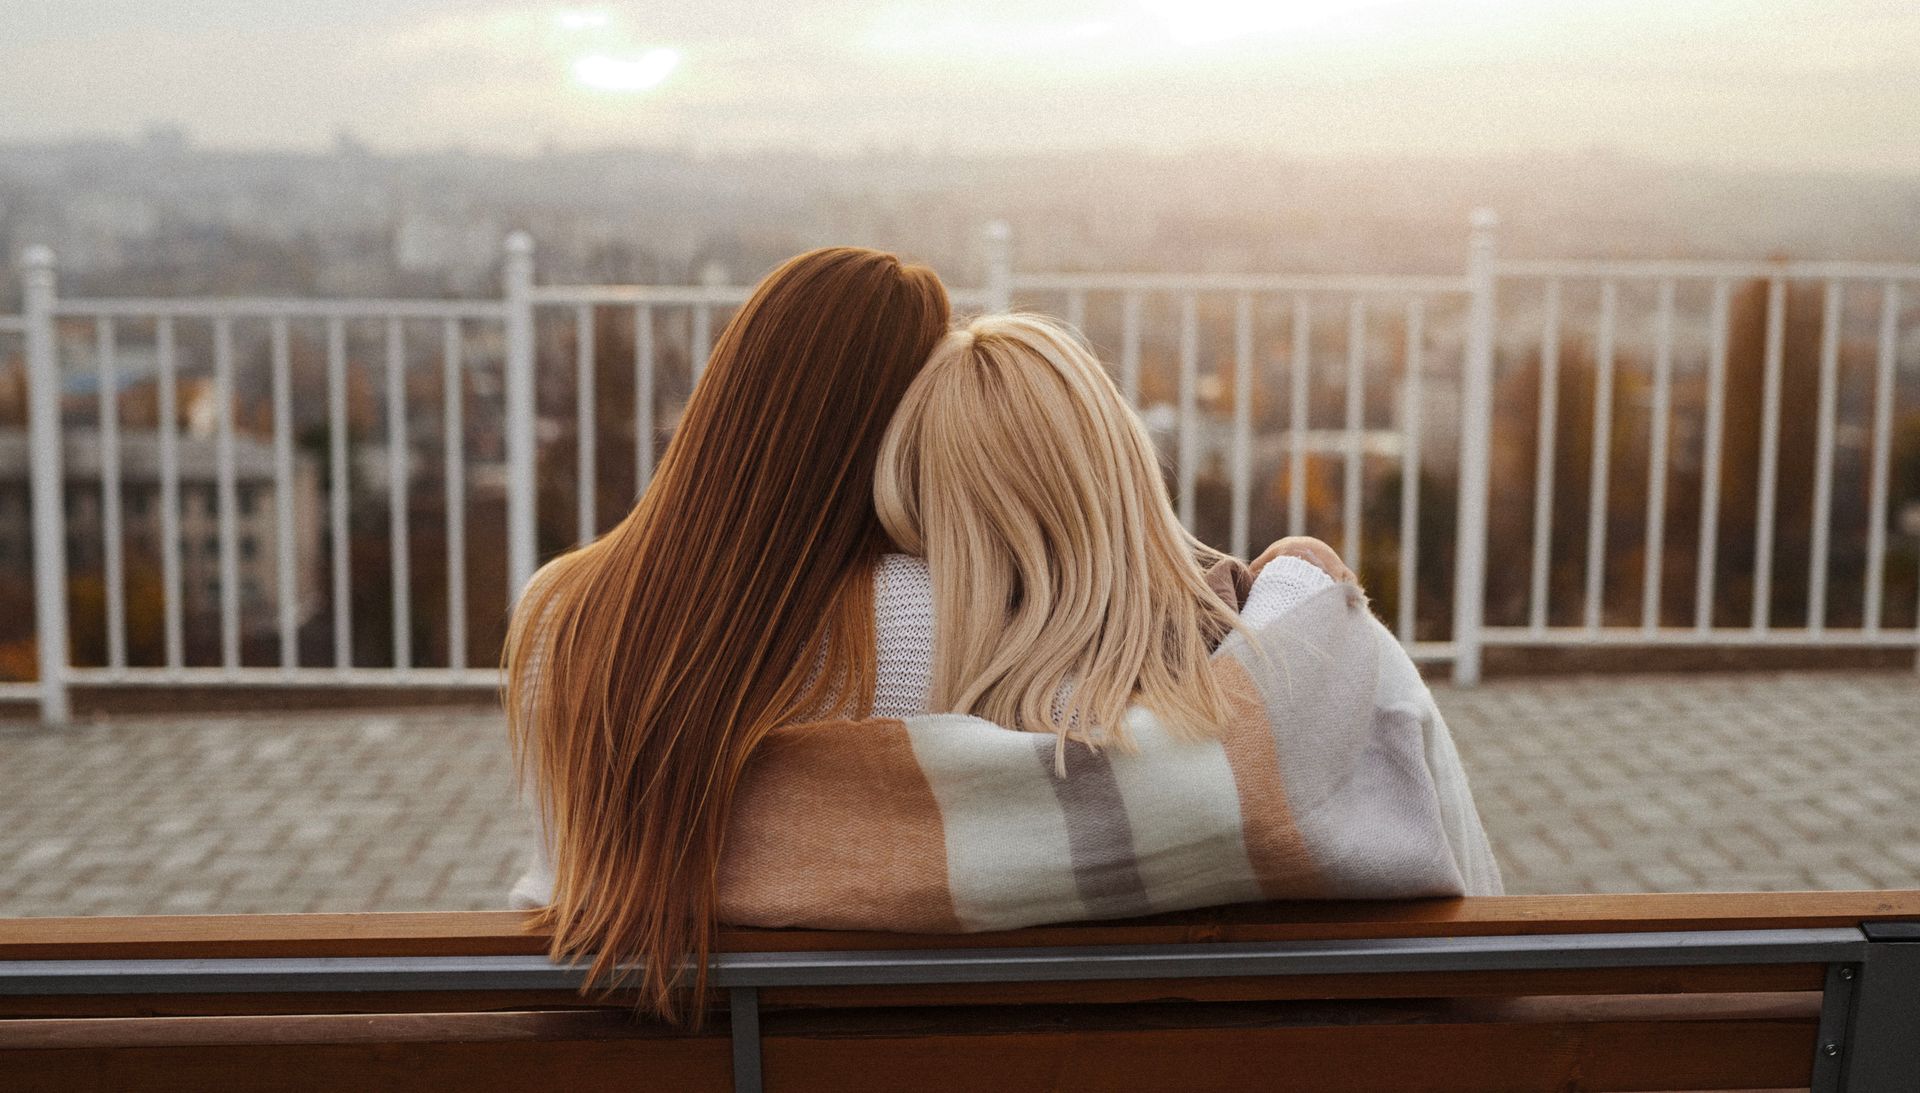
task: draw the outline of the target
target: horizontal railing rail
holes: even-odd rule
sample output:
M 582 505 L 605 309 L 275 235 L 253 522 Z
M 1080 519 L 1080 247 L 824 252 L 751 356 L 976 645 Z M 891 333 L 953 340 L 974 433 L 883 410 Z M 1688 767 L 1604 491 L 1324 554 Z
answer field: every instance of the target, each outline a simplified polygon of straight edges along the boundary
M 1587 279 L 1670 278 L 1746 280 L 1764 280 L 1772 278 L 1920 281 L 1920 263 L 1887 263 L 1809 260 L 1713 260 L 1645 259 L 1623 260 L 1502 258 L 1497 271 L 1502 278 L 1546 278 Z
M 1320 274 L 1284 275 L 1095 272 L 1081 273 L 1039 273 L 1017 272 L 1009 278 L 1013 290 L 1076 292 L 1135 292 L 1292 294 L 1296 293 L 1410 295 L 1470 292 L 1470 280 L 1460 276 Z
M 1367 581 L 1377 608 L 1416 658 L 1451 662 L 1457 681 L 1477 680 L 1484 648 L 1506 646 L 1920 648 L 1920 597 L 1901 599 L 1920 551 L 1920 497 L 1905 496 L 1896 464 L 1915 356 L 1920 264 L 1831 261 L 1543 260 L 1499 257 L 1491 216 L 1476 218 L 1463 274 L 1189 274 L 1017 270 L 1004 227 L 987 234 L 984 284 L 951 290 L 959 314 L 1021 306 L 1060 314 L 1088 334 L 1168 451 L 1178 513 L 1202 538 L 1241 555 L 1284 533 L 1329 539 Z M 0 575 L 32 585 L 37 679 L 0 681 L 0 699 L 37 698 L 44 720 L 66 720 L 69 686 L 492 686 L 503 618 L 541 558 L 604 532 L 646 486 L 669 427 L 748 286 L 536 284 L 531 240 L 509 239 L 498 299 L 70 298 L 57 293 L 51 254 L 26 254 L 22 314 L 0 317 L 0 360 L 24 359 L 29 411 L 7 472 L 28 480 L 31 517 L 9 542 Z
M 505 316 L 504 304 L 494 301 L 365 298 L 355 299 L 246 297 L 200 297 L 196 298 L 92 298 L 59 301 L 52 310 L 55 317 L 194 318 L 270 318 L 275 319 L 320 318 L 485 319 L 499 319 Z

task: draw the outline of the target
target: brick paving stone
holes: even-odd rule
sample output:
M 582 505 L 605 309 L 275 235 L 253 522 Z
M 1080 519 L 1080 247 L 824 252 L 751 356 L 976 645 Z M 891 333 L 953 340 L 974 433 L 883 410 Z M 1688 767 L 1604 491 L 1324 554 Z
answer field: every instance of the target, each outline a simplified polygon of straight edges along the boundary
M 471 710 L 118 718 L 55 731 L 0 721 L 0 915 L 471 909 L 499 907 L 530 846 L 530 825 L 514 802 L 503 724 L 496 712 Z M 1556 678 L 1494 681 L 1470 690 L 1436 686 L 1512 892 L 1920 887 L 1920 676 L 1890 672 Z
M 1473 689 L 1435 688 L 1454 731 L 1511 890 L 1515 892 L 1920 887 L 1920 810 L 1910 806 L 1920 788 L 1920 679 L 1908 672 L 1562 678 L 1497 681 Z M 1539 854 L 1536 842 L 1560 854 Z

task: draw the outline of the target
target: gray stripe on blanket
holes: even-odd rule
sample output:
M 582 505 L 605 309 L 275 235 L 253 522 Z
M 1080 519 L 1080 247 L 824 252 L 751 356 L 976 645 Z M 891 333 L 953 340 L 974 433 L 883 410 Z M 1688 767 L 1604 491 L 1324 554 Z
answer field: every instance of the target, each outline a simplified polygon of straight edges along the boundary
M 1034 735 L 1035 754 L 1055 792 L 1064 816 L 1077 891 L 1092 917 L 1122 917 L 1147 914 L 1152 911 L 1135 855 L 1133 837 L 1121 791 L 1106 754 L 1076 742 L 1069 742 L 1065 778 L 1055 777 L 1056 738 L 1048 733 Z

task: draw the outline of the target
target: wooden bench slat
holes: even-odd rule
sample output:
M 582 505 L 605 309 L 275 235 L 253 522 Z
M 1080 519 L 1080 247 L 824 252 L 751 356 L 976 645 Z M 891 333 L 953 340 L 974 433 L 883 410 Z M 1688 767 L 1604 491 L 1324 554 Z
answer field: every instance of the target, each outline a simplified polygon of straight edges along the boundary
M 996 1030 L 986 1027 L 859 1034 L 769 1030 L 764 1060 L 768 1088 L 799 1093 L 818 1090 L 1023 1091 L 1199 1091 L 1286 1087 L 1365 1091 L 1543 1089 L 1752 1089 L 1805 1086 L 1810 1079 L 1815 1025 L 1810 1018 L 1731 1017 L 1695 1020 L 1546 1020 L 1517 1024 L 1425 1023 L 1297 1026 Z M 717 1037 L 608 1036 L 589 1024 L 576 1035 L 551 1038 L 428 1036 L 409 1041 L 306 1037 L 305 1042 L 266 1044 L 254 1042 L 28 1048 L 0 1053 L 0 1084 L 23 1089 L 266 1089 L 291 1091 L 402 1087 L 419 1091 L 527 1087 L 632 1087 L 717 1091 L 730 1087 L 726 1039 Z
M 1338 1089 L 1352 1093 L 1400 1093 L 1415 1089 L 1439 1093 L 1484 1093 L 1491 1090 L 1572 1090 L 1773 1089 L 1809 1084 L 1815 1027 L 1805 1020 L 1734 1020 L 1693 1022 L 1577 1022 L 1522 1025 L 1425 1025 L 1295 1028 L 1222 1028 L 1101 1032 L 1041 1032 L 976 1038 L 929 1035 L 854 1040 L 775 1035 L 766 1041 L 766 1087 L 792 1092 L 914 1089 L 918 1093 L 955 1093 L 983 1089 L 1015 1093 L 1127 1090 L 1208 1093 L 1267 1088 Z
M 1855 925 L 1863 921 L 1920 918 L 1920 889 L 1865 892 L 1516 896 L 1398 902 L 1310 902 L 1242 905 L 1114 923 L 1081 923 L 993 933 L 938 935 L 837 931 L 727 929 L 721 933 L 720 949 L 738 952 L 1152 944 L 1217 941 L 1257 941 L 1706 929 L 1721 930 Z M 356 955 L 361 956 L 494 955 L 542 953 L 547 939 L 525 929 L 526 916 L 518 911 L 478 912 L 57 918 L 0 920 L 0 959 L 127 958 Z
M 507 1088 L 572 1090 L 615 1089 L 722 1091 L 731 1090 L 730 1044 L 724 1037 L 703 1037 L 692 1040 L 640 1037 L 627 1039 L 502 1041 L 407 1045 L 403 1050 L 383 1043 L 194 1046 L 105 1050 L 94 1048 L 25 1049 L 0 1054 L 0 1088 L 23 1091 L 127 1093 L 217 1090 L 229 1093 L 335 1093 L 342 1090 L 406 1089 L 410 1093 L 466 1093 Z
M 380 1043 L 413 1044 L 502 1041 L 685 1038 L 653 1022 L 636 1020 L 626 1013 L 603 1008 L 482 1012 L 461 1011 L 357 1014 L 50 1019 L 0 1021 L 0 1050 L 71 1047 L 110 1050 L 125 1048 L 262 1044 Z

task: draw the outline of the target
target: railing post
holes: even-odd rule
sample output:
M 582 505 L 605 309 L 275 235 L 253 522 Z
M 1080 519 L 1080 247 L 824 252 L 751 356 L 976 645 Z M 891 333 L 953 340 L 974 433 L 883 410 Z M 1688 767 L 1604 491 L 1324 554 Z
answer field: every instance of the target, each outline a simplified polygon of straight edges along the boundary
M 1459 466 L 1453 625 L 1454 682 L 1471 686 L 1480 680 L 1488 518 L 1492 383 L 1494 348 L 1497 216 L 1491 209 L 1477 209 L 1473 214 L 1468 258 L 1469 310 L 1461 389 Z
M 534 378 L 533 241 L 526 232 L 510 233 L 505 242 L 504 273 L 506 350 L 504 395 L 505 401 L 507 480 L 508 600 L 515 603 L 533 576 L 536 558 L 536 527 L 535 426 L 537 410 Z
M 989 312 L 1006 312 L 1012 307 L 1012 278 L 1011 227 L 1005 220 L 994 220 L 987 225 L 985 235 L 986 263 L 986 307 Z
M 56 276 L 54 255 L 46 247 L 27 248 L 22 261 L 27 368 L 31 507 L 36 627 L 41 720 L 48 725 L 65 724 L 71 717 L 66 677 L 70 652 L 68 635 L 61 388 L 55 329 Z

